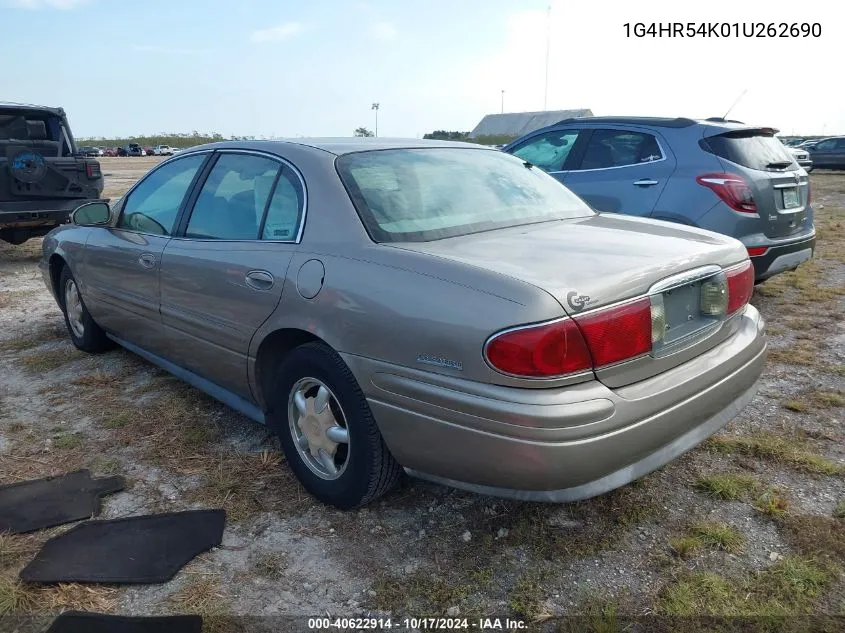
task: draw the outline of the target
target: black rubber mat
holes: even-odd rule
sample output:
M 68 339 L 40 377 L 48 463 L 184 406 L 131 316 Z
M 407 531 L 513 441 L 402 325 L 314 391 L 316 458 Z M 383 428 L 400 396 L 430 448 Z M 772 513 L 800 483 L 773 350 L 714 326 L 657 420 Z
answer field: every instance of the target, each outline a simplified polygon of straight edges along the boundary
M 92 479 L 88 470 L 80 470 L 56 477 L 23 482 L 0 487 L 0 532 L 19 533 L 29 532 L 95 516 L 100 512 L 100 498 L 104 495 L 119 491 L 124 488 L 125 482 L 122 477 L 115 477 Z
M 20 579 L 27 582 L 46 583 L 73 582 L 128 584 L 162 583 L 170 580 L 179 569 L 200 553 L 220 544 L 225 522 L 225 510 L 199 510 L 164 514 L 150 515 L 103 521 L 89 521 L 75 526 L 65 533 L 49 540 L 30 563 L 20 573 Z
M 201 616 L 195 615 L 188 615 L 157 617 L 134 617 L 110 615 L 86 612 L 70 611 L 62 614 L 55 619 L 46 633 L 201 633 L 203 620 Z

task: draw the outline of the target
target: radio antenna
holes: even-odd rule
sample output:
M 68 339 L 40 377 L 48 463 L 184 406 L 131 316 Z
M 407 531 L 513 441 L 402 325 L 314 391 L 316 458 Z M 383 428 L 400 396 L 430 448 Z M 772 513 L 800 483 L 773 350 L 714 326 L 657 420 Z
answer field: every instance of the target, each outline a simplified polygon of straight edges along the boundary
M 729 114 L 739 102 L 747 92 L 747 88 L 742 91 L 742 92 L 733 103 L 725 114 L 721 119 L 725 120 Z

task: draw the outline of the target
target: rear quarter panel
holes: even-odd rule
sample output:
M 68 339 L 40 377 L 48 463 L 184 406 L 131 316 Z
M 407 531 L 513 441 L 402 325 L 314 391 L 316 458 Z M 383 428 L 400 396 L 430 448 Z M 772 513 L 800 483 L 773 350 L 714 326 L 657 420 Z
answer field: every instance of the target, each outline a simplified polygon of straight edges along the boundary
M 282 297 L 277 309 L 255 334 L 249 348 L 250 380 L 256 385 L 255 360 L 262 341 L 275 330 L 293 328 L 311 333 L 340 353 L 467 379 L 520 385 L 524 382 L 494 372 L 483 359 L 483 346 L 489 336 L 507 327 L 566 316 L 561 306 L 550 294 L 532 285 L 493 272 L 431 256 L 375 243 L 370 239 L 334 168 L 334 156 L 318 150 L 293 148 L 286 156 L 302 173 L 308 190 L 308 207 L 302 241 L 287 270 Z M 325 269 L 320 293 L 309 300 L 302 291 L 313 263 L 303 268 L 311 260 L 319 260 Z M 460 363 L 461 369 L 431 365 L 417 360 L 422 354 Z M 359 382 L 366 392 L 369 377 L 358 375 Z

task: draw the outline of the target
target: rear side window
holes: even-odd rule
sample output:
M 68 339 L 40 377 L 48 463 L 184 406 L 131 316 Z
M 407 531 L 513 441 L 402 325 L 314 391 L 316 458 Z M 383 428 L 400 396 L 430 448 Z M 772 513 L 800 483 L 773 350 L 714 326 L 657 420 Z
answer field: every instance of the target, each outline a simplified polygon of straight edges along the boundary
M 738 130 L 700 140 L 700 144 L 703 149 L 724 159 L 747 168 L 763 171 L 779 170 L 789 168 L 798 168 L 791 153 L 774 135 L 772 131 L 762 130 Z
M 615 167 L 621 167 L 657 161 L 664 157 L 656 139 L 652 134 L 620 130 L 598 129 L 593 132 L 588 143 L 578 170 L 604 169 Z
M 278 162 L 265 157 L 239 154 L 223 154 L 218 160 L 205 182 L 195 204 L 186 229 L 186 237 L 202 239 L 255 240 L 259 238 L 259 229 L 265 208 L 280 166 Z

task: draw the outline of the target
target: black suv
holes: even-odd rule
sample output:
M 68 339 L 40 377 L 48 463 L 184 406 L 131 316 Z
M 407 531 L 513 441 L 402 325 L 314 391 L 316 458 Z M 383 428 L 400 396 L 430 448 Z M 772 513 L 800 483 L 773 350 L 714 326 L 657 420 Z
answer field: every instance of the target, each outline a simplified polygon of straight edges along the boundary
M 78 154 L 64 109 L 32 105 L 0 103 L 0 239 L 13 244 L 19 244 L 33 237 L 43 236 L 56 226 L 66 222 L 72 210 L 85 201 L 100 199 L 104 184 L 99 162 Z

